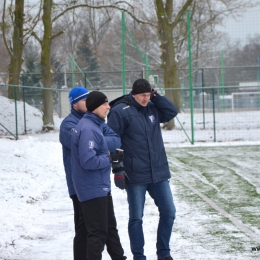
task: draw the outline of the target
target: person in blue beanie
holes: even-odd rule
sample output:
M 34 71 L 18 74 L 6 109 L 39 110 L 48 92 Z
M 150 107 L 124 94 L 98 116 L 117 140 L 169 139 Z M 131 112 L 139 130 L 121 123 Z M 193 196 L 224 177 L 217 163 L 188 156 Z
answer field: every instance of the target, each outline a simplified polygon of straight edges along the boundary
M 66 175 L 66 179 L 70 198 L 72 199 L 74 211 L 74 217 L 75 235 L 73 241 L 73 250 L 74 260 L 86 260 L 86 230 L 84 222 L 81 216 L 81 211 L 79 203 L 72 180 L 71 171 L 71 139 L 72 131 L 83 116 L 86 111 L 86 99 L 89 92 L 86 88 L 82 87 L 74 87 L 69 93 L 68 98 L 70 102 L 71 109 L 71 113 L 62 121 L 60 128 L 59 140 L 62 145 L 63 157 L 63 162 Z
M 86 103 L 87 111 L 72 132 L 71 143 L 71 167 L 72 179 L 82 212 L 87 233 L 87 260 L 101 260 L 105 244 L 112 260 L 122 260 L 126 259 L 119 237 L 118 233 L 111 192 L 111 183 L 110 178 L 112 161 L 120 163 L 123 159 L 123 154 L 115 152 L 117 147 L 118 149 L 121 145 L 120 137 L 110 129 L 104 133 L 105 119 L 110 108 L 108 104 L 108 99 L 104 93 L 97 91 L 92 91 L 88 96 Z M 110 144 L 114 142 L 114 147 Z M 109 142 L 111 147 L 109 148 Z
M 132 91 L 127 95 L 122 96 L 110 102 L 111 109 L 108 115 L 108 124 L 121 138 L 122 145 L 121 147 L 124 151 L 124 160 L 123 158 L 124 171 L 121 175 L 121 181 L 124 185 L 117 186 L 121 189 L 125 188 L 127 193 L 127 197 L 129 208 L 129 215 L 128 230 L 132 254 L 134 260 L 146 260 L 144 253 L 143 217 L 146 193 L 148 192 L 158 209 L 159 213 L 159 220 L 157 232 L 157 242 L 156 244 L 158 260 L 172 260 L 169 244 L 176 211 L 169 182 L 171 176 L 161 132 L 160 124 L 170 121 L 177 115 L 178 111 L 174 105 L 170 100 L 154 91 L 147 80 L 140 78 L 133 83 Z

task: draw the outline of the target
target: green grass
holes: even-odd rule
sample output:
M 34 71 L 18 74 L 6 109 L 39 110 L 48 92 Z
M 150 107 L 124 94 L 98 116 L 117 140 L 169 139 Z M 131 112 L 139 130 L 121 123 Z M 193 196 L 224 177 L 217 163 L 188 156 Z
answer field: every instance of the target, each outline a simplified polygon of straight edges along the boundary
M 259 245 L 237 226 L 232 223 L 229 218 L 222 215 L 203 199 L 186 186 L 178 178 L 186 182 L 207 197 L 232 216 L 239 220 L 244 226 L 260 237 L 260 171 L 259 167 L 260 155 L 260 146 L 231 147 L 207 147 L 177 148 L 167 148 L 167 155 L 171 170 L 173 174 L 171 181 L 173 188 L 174 197 L 177 198 L 177 217 L 178 215 L 178 204 L 184 203 L 197 213 L 195 218 L 190 212 L 180 212 L 182 219 L 190 215 L 189 220 L 193 220 L 195 224 L 203 227 L 201 233 L 196 235 L 202 246 L 206 245 L 214 250 L 217 248 L 223 253 L 229 255 L 230 252 L 244 253 L 246 250 L 248 254 L 245 259 L 260 259 L 260 252 L 254 256 L 250 254 L 251 247 Z M 185 233 L 187 237 L 191 238 L 189 232 L 184 232 L 183 225 L 180 219 L 180 225 L 176 228 Z

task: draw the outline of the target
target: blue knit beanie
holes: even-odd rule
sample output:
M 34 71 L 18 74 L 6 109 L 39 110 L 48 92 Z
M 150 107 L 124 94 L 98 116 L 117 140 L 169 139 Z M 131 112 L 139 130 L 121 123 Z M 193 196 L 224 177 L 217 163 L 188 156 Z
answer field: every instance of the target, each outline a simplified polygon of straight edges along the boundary
M 70 105 L 73 106 L 73 104 L 74 104 L 83 99 L 87 98 L 87 96 L 89 92 L 86 88 L 80 86 L 78 87 L 74 87 L 70 92 L 68 97 L 70 102 Z

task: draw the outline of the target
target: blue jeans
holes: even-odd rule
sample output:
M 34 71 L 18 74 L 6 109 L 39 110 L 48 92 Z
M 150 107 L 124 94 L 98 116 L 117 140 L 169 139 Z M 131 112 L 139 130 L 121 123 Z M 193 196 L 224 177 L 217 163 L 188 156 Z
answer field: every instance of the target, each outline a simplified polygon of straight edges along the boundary
M 143 221 L 142 222 L 144 207 L 146 190 L 153 199 L 155 204 L 158 208 L 160 217 L 157 232 L 157 241 L 156 245 L 158 258 L 162 258 L 170 256 L 170 251 L 169 244 L 176 211 L 174 203 L 172 194 L 168 180 L 157 183 L 153 183 L 140 185 L 128 185 L 126 189 L 127 191 L 127 196 L 129 207 L 129 218 L 128 229 L 130 241 L 131 249 L 133 255 L 135 260 L 146 260 L 146 256 L 144 254 L 144 237 L 142 225 Z

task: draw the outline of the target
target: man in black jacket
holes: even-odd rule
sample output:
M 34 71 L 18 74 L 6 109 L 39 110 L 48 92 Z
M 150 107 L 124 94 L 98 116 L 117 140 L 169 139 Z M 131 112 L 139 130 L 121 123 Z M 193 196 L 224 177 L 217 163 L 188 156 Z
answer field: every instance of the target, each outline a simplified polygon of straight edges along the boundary
M 160 218 L 158 226 L 156 247 L 159 260 L 171 260 L 169 244 L 176 211 L 173 200 L 172 194 L 168 180 L 171 177 L 166 154 L 162 137 L 160 123 L 168 122 L 176 116 L 178 112 L 173 103 L 165 97 L 159 95 L 156 91 L 152 91 L 151 87 L 148 81 L 144 79 L 139 79 L 134 82 L 131 94 L 116 99 L 110 103 L 111 108 L 108 117 L 108 124 L 121 138 L 122 143 L 121 147 L 124 151 L 124 169 L 129 178 L 129 181 L 124 181 L 125 185 L 129 207 L 129 220 L 128 229 L 131 247 L 132 252 L 135 260 L 146 260 L 144 253 L 144 236 L 142 226 L 142 219 L 143 215 L 146 190 L 154 200 L 160 214 Z M 124 173 L 122 173 L 122 179 L 124 179 Z

